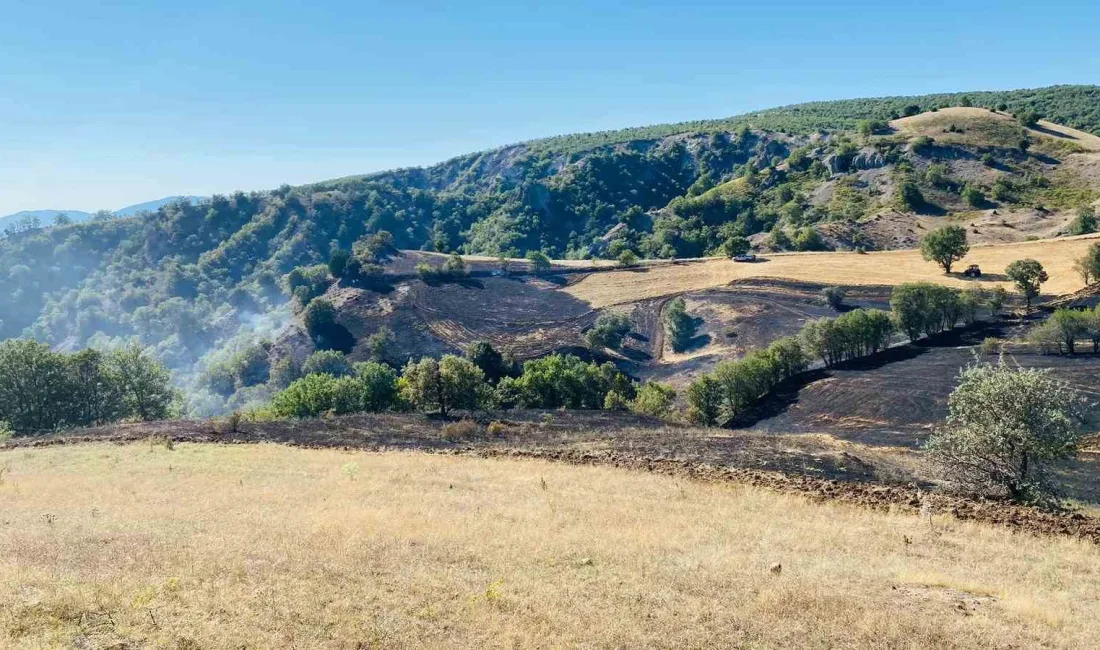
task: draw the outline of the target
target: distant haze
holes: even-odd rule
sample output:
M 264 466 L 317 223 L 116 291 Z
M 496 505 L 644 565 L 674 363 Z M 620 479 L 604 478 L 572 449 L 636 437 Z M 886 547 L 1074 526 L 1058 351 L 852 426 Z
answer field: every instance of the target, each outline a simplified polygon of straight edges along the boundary
M 9 225 L 14 223 L 25 217 L 37 217 L 43 226 L 50 225 L 58 214 L 65 214 L 75 222 L 81 222 L 89 220 L 93 213 L 81 210 L 41 209 L 32 209 L 18 212 L 0 217 L 0 232 Z M 111 212 L 118 217 L 128 217 L 147 211 L 151 212 L 172 201 L 179 199 L 185 199 L 193 203 L 197 203 L 207 198 L 196 196 L 172 196 L 130 205 Z

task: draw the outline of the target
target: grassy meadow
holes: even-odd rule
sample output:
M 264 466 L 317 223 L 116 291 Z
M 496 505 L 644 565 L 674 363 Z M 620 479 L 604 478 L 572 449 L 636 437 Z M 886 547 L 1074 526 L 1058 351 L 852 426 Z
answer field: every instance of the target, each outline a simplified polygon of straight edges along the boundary
M 0 452 L 0 646 L 15 648 L 271 648 L 458 647 L 1077 648 L 1100 646 L 1100 550 L 1084 542 L 1022 535 L 945 518 L 879 513 L 736 486 L 705 484 L 609 468 L 423 454 L 306 450 L 273 445 L 137 444 L 93 444 Z

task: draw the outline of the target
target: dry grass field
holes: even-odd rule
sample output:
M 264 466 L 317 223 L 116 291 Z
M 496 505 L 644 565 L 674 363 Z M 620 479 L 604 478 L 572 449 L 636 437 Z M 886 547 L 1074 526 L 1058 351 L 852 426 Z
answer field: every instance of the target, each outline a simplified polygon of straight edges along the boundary
M 945 142 L 988 144 L 990 132 L 1000 126 L 1015 129 L 1020 125 L 1016 119 L 1005 113 L 995 113 L 984 108 L 972 107 L 947 107 L 934 112 L 926 112 L 913 116 L 894 120 L 889 124 L 896 130 L 907 135 L 928 135 Z M 1048 139 L 1054 142 L 1069 143 L 1089 151 L 1100 151 L 1100 138 L 1089 133 L 1040 119 L 1037 128 L 1028 128 L 1030 135 L 1042 141 Z M 954 125 L 969 133 L 945 133 L 943 129 L 949 125 Z
M 591 275 L 563 290 L 597 308 L 727 285 L 736 280 L 759 277 L 842 285 L 895 285 L 905 282 L 925 280 L 958 287 L 974 286 L 975 282 L 954 274 L 948 277 L 933 263 L 924 261 L 916 249 L 864 253 L 844 252 L 767 254 L 765 260 L 754 263 L 735 263 L 727 259 L 711 259 L 676 265 L 661 265 L 643 269 L 606 272 Z M 987 289 L 999 283 L 1011 290 L 1011 285 L 1003 276 L 1004 269 L 1013 261 L 1024 258 L 1038 259 L 1050 274 L 1050 280 L 1041 287 L 1045 295 L 1069 293 L 1081 288 L 1083 283 L 1072 267 L 1076 259 L 1082 256 L 1089 245 L 1100 240 L 1098 235 L 1082 236 L 990 246 L 973 246 L 966 258 L 955 266 L 960 273 L 969 263 L 979 264 L 987 275 L 979 284 Z
M 620 469 L 420 454 L 305 450 L 273 445 L 139 445 L 94 445 L 0 451 L 0 501 L 0 646 L 18 648 L 711 647 L 840 648 L 1079 648 L 1100 646 L 1100 553 L 1095 545 L 1063 538 L 1039 538 L 947 519 L 879 513 L 736 486 L 705 484 Z

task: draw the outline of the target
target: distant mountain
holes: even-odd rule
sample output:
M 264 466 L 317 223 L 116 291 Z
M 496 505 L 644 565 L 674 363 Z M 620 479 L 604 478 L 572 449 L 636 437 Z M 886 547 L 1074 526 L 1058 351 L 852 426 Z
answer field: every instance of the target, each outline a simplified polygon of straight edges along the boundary
M 54 218 L 58 215 L 63 213 L 67 215 L 75 222 L 79 222 L 86 221 L 92 217 L 91 213 L 75 210 L 60 210 L 46 209 L 44 210 L 26 210 L 0 217 L 0 232 L 6 227 L 24 218 L 37 218 L 42 225 L 48 225 L 53 223 Z
M 37 218 L 42 226 L 51 225 L 57 215 L 64 213 L 74 222 L 83 222 L 88 220 L 92 217 L 92 213 L 79 210 L 60 210 L 46 209 L 44 210 L 26 210 L 0 217 L 0 231 L 24 218 Z M 193 204 L 197 204 L 206 198 L 197 196 L 172 196 L 127 206 L 112 212 L 113 216 L 122 217 L 132 216 L 142 212 L 154 212 L 162 206 L 179 199 L 184 199 Z
M 132 216 L 141 212 L 152 212 L 169 203 L 181 199 L 187 200 L 190 204 L 196 204 L 206 199 L 208 197 L 192 196 L 171 196 L 168 197 L 136 204 L 119 209 L 112 213 L 116 216 L 123 217 Z

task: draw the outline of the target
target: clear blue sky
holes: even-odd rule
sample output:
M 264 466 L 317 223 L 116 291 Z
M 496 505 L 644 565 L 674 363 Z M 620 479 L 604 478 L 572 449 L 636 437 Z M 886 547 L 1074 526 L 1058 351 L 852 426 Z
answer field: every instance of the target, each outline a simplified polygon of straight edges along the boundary
M 1100 81 L 1100 3 L 1092 2 L 800 2 L 585 2 L 562 0 L 521 6 L 517 3 L 331 2 L 136 1 L 114 2 L 0 0 L 0 215 L 27 208 L 109 209 L 162 196 L 261 189 L 395 167 L 432 163 L 461 153 L 547 135 L 730 115 L 774 105 L 820 99 L 962 90 L 1002 89 Z

